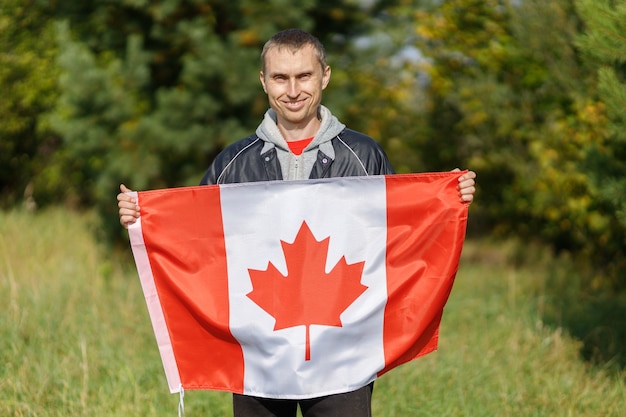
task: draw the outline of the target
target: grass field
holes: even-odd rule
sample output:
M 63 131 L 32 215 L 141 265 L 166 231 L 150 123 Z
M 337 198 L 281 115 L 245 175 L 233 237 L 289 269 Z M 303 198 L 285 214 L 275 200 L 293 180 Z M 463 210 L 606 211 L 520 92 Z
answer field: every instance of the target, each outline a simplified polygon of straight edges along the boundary
M 58 210 L 39 212 L 0 212 L 0 416 L 98 416 L 173 416 L 177 414 L 178 395 L 169 395 L 138 279 L 128 252 L 112 254 L 104 250 L 94 237 L 91 216 Z M 557 326 L 546 324 L 545 315 L 557 316 L 554 285 L 555 263 L 545 257 L 526 262 L 514 256 L 510 245 L 470 241 L 466 245 L 457 280 L 443 318 L 439 351 L 389 372 L 376 383 L 374 398 L 375 417 L 412 416 L 578 416 L 617 417 L 626 415 L 626 375 L 623 366 L 607 360 L 604 365 L 591 365 L 581 359 L 582 343 Z M 186 416 L 231 416 L 230 394 L 188 390 L 185 397 Z M 623 329 L 608 329 L 608 334 L 623 334 Z

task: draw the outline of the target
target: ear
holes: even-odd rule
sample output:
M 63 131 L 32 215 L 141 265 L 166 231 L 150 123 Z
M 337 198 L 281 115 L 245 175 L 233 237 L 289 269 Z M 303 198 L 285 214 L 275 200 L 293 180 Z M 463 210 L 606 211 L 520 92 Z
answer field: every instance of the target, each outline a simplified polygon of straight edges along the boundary
M 322 89 L 325 89 L 329 83 L 331 75 L 331 70 L 330 66 L 326 66 L 326 67 L 323 72 L 322 85 Z
M 259 75 L 261 84 L 262 84 L 263 89 L 266 94 L 267 94 L 267 91 L 265 83 L 264 75 L 263 71 L 260 71 Z

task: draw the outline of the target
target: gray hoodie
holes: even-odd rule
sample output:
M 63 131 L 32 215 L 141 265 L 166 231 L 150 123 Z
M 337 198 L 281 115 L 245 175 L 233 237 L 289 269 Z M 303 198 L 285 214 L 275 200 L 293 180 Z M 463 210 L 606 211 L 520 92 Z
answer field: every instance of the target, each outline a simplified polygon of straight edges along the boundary
M 256 131 L 257 136 L 262 139 L 265 143 L 262 154 L 272 148 L 276 148 L 277 154 L 281 167 L 283 179 L 287 180 L 308 179 L 315 161 L 316 162 L 318 149 L 330 158 L 334 160 L 335 154 L 331 141 L 335 137 L 346 127 L 324 106 L 320 105 L 318 112 L 321 119 L 321 123 L 320 128 L 312 141 L 303 151 L 301 155 L 296 155 L 291 152 L 286 141 L 278 129 L 276 113 L 271 108 L 266 112 L 263 120 Z

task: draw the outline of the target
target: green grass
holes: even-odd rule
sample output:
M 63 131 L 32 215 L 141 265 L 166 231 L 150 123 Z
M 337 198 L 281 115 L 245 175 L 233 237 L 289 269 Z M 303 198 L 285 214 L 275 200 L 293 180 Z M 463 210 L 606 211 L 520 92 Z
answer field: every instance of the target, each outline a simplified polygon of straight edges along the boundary
M 136 272 L 127 251 L 115 254 L 105 251 L 94 237 L 91 216 L 57 209 L 36 213 L 0 211 L 0 416 L 171 416 L 177 414 L 178 396 L 169 394 Z M 439 351 L 389 372 L 376 383 L 373 408 L 377 417 L 410 416 L 621 416 L 626 408 L 626 374 L 621 366 L 590 365 L 581 358 L 582 343 L 557 326 L 545 324 L 544 316 L 556 314 L 555 282 L 546 278 L 548 270 L 554 275 L 554 263 L 549 259 L 534 260 L 532 266 L 512 259 L 510 246 L 468 241 L 454 289 L 443 318 Z M 188 391 L 185 398 L 187 416 L 231 416 L 230 394 Z

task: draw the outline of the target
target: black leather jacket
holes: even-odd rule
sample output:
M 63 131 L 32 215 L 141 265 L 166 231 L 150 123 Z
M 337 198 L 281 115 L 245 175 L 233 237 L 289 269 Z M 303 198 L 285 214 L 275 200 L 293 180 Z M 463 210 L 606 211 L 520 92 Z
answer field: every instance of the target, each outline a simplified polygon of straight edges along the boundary
M 201 185 L 235 183 L 277 180 L 282 180 L 282 172 L 275 147 L 262 154 L 260 153 L 266 143 L 255 135 L 252 135 L 227 147 L 218 155 L 205 173 L 201 181 Z M 393 169 L 380 145 L 367 135 L 346 128 L 331 141 L 335 152 L 334 161 L 322 152 L 318 151 L 317 160 L 310 175 L 310 179 L 353 176 L 382 175 L 394 173 Z

